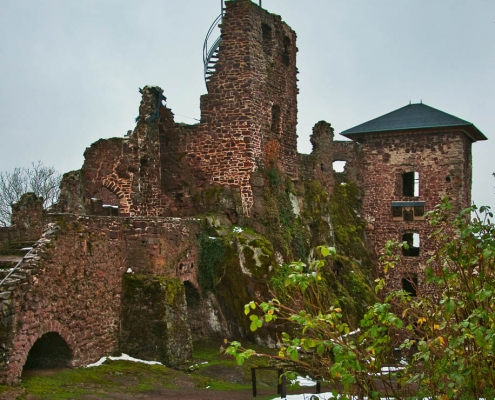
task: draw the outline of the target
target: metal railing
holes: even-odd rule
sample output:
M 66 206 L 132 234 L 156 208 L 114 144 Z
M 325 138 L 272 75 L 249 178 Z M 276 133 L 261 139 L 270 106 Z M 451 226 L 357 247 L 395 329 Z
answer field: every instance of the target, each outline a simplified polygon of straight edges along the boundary
M 220 46 L 221 40 L 221 36 L 218 36 L 212 44 L 210 39 L 213 33 L 218 26 L 221 22 L 223 17 L 223 9 L 222 12 L 215 20 L 210 27 L 206 36 L 203 47 L 203 57 L 204 71 L 205 83 L 208 83 L 209 79 L 213 73 L 216 61 L 212 61 L 213 56 L 217 54 Z
M 31 253 L 33 250 L 33 248 L 31 247 L 25 247 L 27 248 L 22 248 L 21 251 L 24 250 L 29 250 L 22 258 L 17 264 L 14 268 L 13 267 L 0 283 L 0 288 L 4 283 L 18 268 L 26 258 L 30 258 Z

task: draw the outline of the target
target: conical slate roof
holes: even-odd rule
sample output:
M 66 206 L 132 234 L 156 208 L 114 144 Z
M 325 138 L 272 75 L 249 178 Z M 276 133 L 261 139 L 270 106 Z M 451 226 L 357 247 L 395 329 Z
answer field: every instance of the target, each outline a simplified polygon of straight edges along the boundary
M 472 123 L 426 105 L 422 103 L 410 104 L 384 115 L 349 129 L 342 132 L 341 135 L 345 136 L 351 139 L 363 136 L 367 133 L 371 133 L 391 131 L 423 129 L 450 127 L 465 127 L 464 132 L 474 141 L 487 139 L 482 132 L 477 129 Z

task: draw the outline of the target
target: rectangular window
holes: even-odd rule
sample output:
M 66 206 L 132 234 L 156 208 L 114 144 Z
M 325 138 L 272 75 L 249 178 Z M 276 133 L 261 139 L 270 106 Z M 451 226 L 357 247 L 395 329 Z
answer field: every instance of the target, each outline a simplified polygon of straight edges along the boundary
M 411 296 L 416 297 L 417 295 L 418 283 L 418 279 L 417 274 L 409 274 L 409 275 L 403 278 L 402 279 L 402 287 L 404 291 L 408 292 Z
M 419 197 L 419 172 L 412 172 L 402 173 L 402 190 L 403 196 L 412 197 Z
M 402 237 L 402 241 L 406 243 L 402 250 L 403 251 L 403 255 L 409 257 L 415 257 L 419 256 L 420 248 L 420 241 L 419 234 L 417 233 L 404 233 Z
M 413 221 L 424 220 L 425 212 L 425 202 L 415 201 L 394 201 L 391 206 L 392 216 L 394 221 Z
M 404 220 L 405 221 L 414 221 L 414 216 L 413 212 L 411 208 L 404 208 L 403 212 Z
M 424 206 L 415 206 L 414 209 L 414 216 L 417 217 L 423 217 L 424 215 Z
M 398 218 L 402 219 L 403 215 L 402 214 L 402 207 L 400 207 L 392 206 L 392 215 L 394 219 L 397 218 Z

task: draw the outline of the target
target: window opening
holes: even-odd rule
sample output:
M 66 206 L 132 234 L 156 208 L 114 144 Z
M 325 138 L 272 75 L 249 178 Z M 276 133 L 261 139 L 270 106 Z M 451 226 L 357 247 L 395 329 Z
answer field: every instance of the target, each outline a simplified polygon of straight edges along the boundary
M 403 214 L 402 207 L 394 206 L 392 208 L 392 212 L 393 218 L 403 218 Z
M 417 172 L 408 172 L 402 174 L 403 192 L 403 196 L 414 197 L 418 197 L 419 195 L 419 173 Z
M 412 208 L 408 207 L 410 208 L 404 208 L 403 213 L 403 217 L 404 221 L 414 221 L 414 216 Z
M 340 173 L 344 172 L 346 164 L 346 161 L 342 161 L 338 160 L 332 163 L 333 168 L 334 172 L 339 173 Z
M 418 281 L 417 274 L 410 274 L 410 275 L 403 278 L 402 279 L 402 289 L 410 294 L 411 296 L 416 297 L 417 295 Z
M 285 66 L 289 66 L 290 64 L 290 48 L 291 42 L 290 40 L 286 35 L 283 40 L 283 50 L 282 59 Z
M 420 241 L 419 234 L 417 233 L 405 233 L 404 235 L 403 233 L 402 241 L 406 243 L 407 245 L 407 249 L 405 245 L 402 250 L 404 256 L 414 257 L 419 256 L 420 248 Z
M 425 212 L 424 210 L 424 206 L 414 206 L 414 216 L 417 217 L 423 217 Z
M 190 282 L 185 280 L 184 284 L 186 301 L 188 307 L 194 307 L 192 308 L 199 306 L 201 302 L 201 297 L 199 292 L 195 286 Z
M 276 134 L 280 134 L 280 118 L 281 120 L 280 111 L 280 107 L 277 105 L 273 105 L 272 108 L 272 115 L 271 128 L 271 132 Z
M 262 42 L 263 50 L 266 54 L 270 55 L 271 54 L 272 42 L 272 28 L 268 25 L 263 23 L 261 27 L 262 29 Z
M 415 201 L 399 201 L 397 202 L 392 202 L 392 216 L 395 221 L 410 221 L 423 220 L 425 213 L 425 202 Z

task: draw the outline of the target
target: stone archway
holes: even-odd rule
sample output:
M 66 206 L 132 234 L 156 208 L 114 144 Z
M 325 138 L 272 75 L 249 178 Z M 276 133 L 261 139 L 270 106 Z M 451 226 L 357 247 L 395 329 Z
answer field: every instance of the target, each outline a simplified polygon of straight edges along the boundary
M 57 321 L 49 320 L 40 325 L 38 332 L 29 333 L 29 324 L 24 324 L 13 339 L 14 346 L 8 362 L 9 366 L 7 374 L 5 376 L 5 383 L 11 385 L 19 382 L 30 351 L 36 342 L 47 333 L 53 333 L 58 336 L 69 348 L 72 356 L 68 361 L 72 367 L 80 366 L 82 358 L 77 344 L 74 340 L 73 334 Z
M 59 368 L 68 367 L 73 359 L 73 352 L 65 340 L 56 332 L 48 332 L 37 339 L 29 351 L 23 368 L 23 372 L 27 370 Z
M 128 180 L 124 180 L 116 177 L 111 174 L 102 180 L 102 186 L 107 189 L 116 196 L 119 200 L 119 215 L 123 216 L 127 216 L 130 212 L 131 200 L 130 196 L 131 192 L 130 188 L 132 179 Z M 129 188 L 124 189 L 122 183 L 128 183 Z

